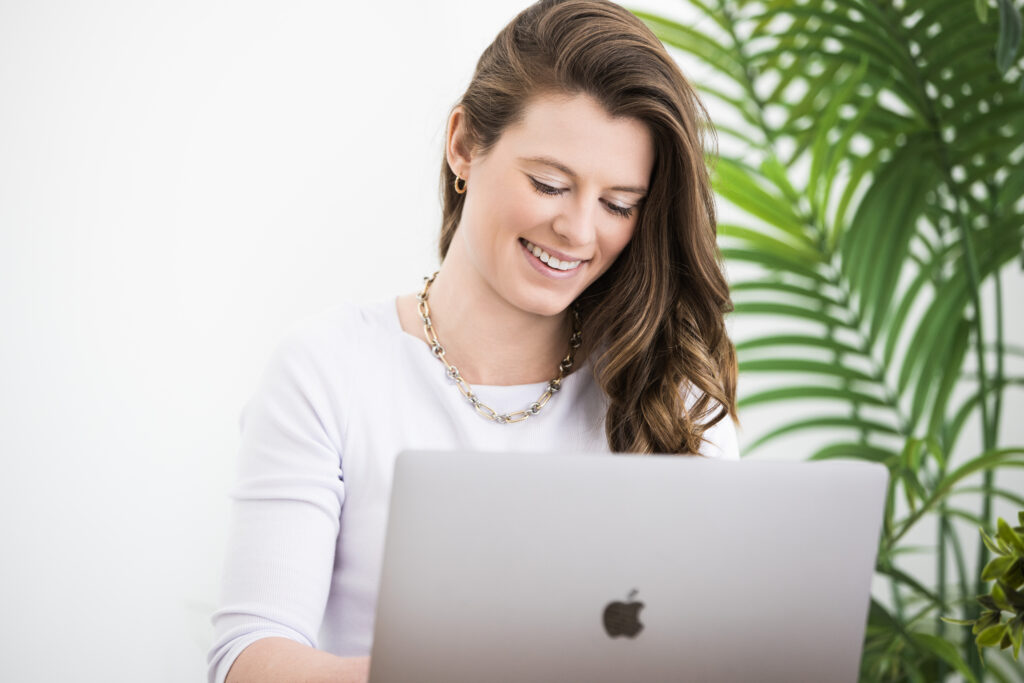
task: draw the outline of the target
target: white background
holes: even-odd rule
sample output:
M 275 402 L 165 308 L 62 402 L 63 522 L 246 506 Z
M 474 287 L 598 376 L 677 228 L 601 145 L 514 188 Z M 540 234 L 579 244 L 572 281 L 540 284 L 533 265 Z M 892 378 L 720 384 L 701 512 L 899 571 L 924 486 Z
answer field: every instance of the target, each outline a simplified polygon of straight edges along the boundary
M 525 3 L 521 0 L 366 3 L 209 1 L 56 3 L 0 2 L 0 489 L 0 607 L 0 679 L 11 681 L 182 681 L 203 679 L 226 527 L 227 497 L 234 471 L 238 416 L 281 332 L 296 320 L 342 300 L 374 300 L 412 290 L 435 265 L 440 157 L 446 114 L 466 86 L 480 51 Z M 637 3 L 676 17 L 689 16 L 685 4 L 668 1 Z M 763 412 L 746 420 L 747 434 L 758 435 L 779 416 Z M 1006 407 L 1012 430 L 1003 442 L 1023 442 L 1016 403 Z M 799 439 L 758 456 L 803 457 Z M 1021 283 L 1015 279 L 1007 299 L 1013 301 Z

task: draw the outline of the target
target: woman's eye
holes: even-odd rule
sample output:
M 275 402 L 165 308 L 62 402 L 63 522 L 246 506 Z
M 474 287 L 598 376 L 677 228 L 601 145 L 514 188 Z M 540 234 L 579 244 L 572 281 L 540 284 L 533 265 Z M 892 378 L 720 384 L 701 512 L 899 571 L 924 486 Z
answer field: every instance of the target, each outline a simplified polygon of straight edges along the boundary
M 564 188 L 557 188 L 544 183 L 531 176 L 528 176 L 535 190 L 539 193 L 546 196 L 557 196 L 562 194 L 567 190 Z M 632 216 L 635 207 L 625 207 L 606 201 L 602 201 L 611 213 L 624 218 L 628 218 Z
M 541 182 L 534 178 L 530 177 L 531 182 L 538 193 L 549 196 L 562 194 L 565 190 L 560 188 L 556 188 Z
M 606 201 L 606 205 L 611 212 L 622 217 L 627 218 L 633 215 L 633 207 L 623 207 Z

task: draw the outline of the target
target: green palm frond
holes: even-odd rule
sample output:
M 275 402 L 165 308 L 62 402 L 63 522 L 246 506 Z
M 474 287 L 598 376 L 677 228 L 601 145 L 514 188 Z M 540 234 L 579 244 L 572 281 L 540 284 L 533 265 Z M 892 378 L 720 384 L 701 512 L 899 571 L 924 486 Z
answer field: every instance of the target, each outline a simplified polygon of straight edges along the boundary
M 1024 235 L 1024 55 L 1020 54 L 1020 13 L 1011 0 L 919 0 L 900 4 L 858 0 L 689 0 L 704 20 L 684 23 L 644 13 L 637 13 L 677 55 L 709 65 L 718 81 L 695 85 L 731 114 L 732 126 L 721 130 L 731 147 L 714 166 L 715 193 L 742 214 L 719 225 L 723 258 L 744 266 L 744 276 L 732 286 L 736 316 L 769 316 L 772 331 L 736 341 L 741 376 L 762 377 L 754 391 L 741 391 L 737 407 L 813 404 L 817 413 L 798 412 L 753 438 L 749 448 L 764 450 L 792 434 L 816 434 L 823 440 L 811 459 L 856 458 L 885 464 L 890 470 L 879 571 L 893 582 L 893 612 L 873 601 L 862 665 L 864 680 L 936 680 L 952 669 L 973 681 L 982 669 L 968 633 L 960 649 L 938 635 L 920 631 L 926 611 L 908 618 L 901 596 L 972 610 L 958 539 L 940 532 L 940 555 L 949 541 L 961 576 L 933 593 L 891 565 L 904 535 L 927 513 L 990 525 L 989 502 L 993 496 L 1020 503 L 1024 496 L 991 486 L 991 473 L 1000 468 L 1024 466 L 1023 450 L 997 446 L 1000 396 L 1024 383 L 1024 379 L 1006 376 L 1004 358 L 1013 353 L 999 325 L 984 324 L 979 291 L 1009 265 L 1021 261 Z M 983 443 L 962 466 L 950 467 L 954 447 L 963 451 L 962 427 L 974 418 L 982 423 Z M 974 490 L 986 501 L 981 513 L 945 499 Z M 964 487 L 964 478 L 984 474 L 985 487 Z M 947 588 L 965 593 L 947 601 Z M 899 515 L 897 502 L 911 511 Z

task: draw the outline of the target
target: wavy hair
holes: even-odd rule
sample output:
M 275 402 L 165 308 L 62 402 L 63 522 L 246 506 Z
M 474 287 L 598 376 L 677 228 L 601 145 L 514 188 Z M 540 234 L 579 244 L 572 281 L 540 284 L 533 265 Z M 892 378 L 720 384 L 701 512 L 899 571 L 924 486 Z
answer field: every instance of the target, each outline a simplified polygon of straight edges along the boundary
M 705 107 L 659 40 L 638 18 L 616 4 L 600 0 L 540 0 L 517 15 L 482 53 L 470 84 L 458 104 L 463 107 L 469 145 L 481 154 L 490 150 L 506 128 L 520 121 L 530 99 L 544 94 L 590 95 L 613 117 L 631 117 L 646 124 L 654 140 L 655 160 L 648 195 L 640 206 L 635 234 L 611 267 L 578 297 L 585 357 L 589 358 L 594 376 L 607 397 L 606 434 L 611 451 L 642 453 L 698 453 L 706 429 L 729 416 L 735 419 L 736 357 L 723 318 L 733 308 L 716 241 L 715 206 L 705 159 L 705 141 L 717 142 Z M 460 221 L 464 195 L 454 192 L 454 174 L 442 158 L 441 183 L 443 214 L 439 248 L 443 260 Z

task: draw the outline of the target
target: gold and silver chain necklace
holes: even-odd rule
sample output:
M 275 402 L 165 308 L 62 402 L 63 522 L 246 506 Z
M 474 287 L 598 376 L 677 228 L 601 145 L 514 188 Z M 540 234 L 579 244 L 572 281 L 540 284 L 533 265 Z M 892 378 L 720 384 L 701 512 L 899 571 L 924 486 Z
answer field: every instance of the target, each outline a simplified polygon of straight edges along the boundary
M 479 400 L 469 384 L 463 379 L 458 369 L 447 360 L 445 350 L 433 329 L 428 301 L 430 287 L 438 273 L 424 278 L 425 283 L 422 291 L 416 295 L 419 312 L 432 353 L 445 367 L 447 376 L 453 381 L 460 392 L 469 402 L 478 414 L 496 423 L 507 424 L 525 421 L 530 417 L 538 414 L 556 392 L 560 390 L 565 374 L 573 365 L 575 351 L 581 344 L 579 317 L 576 308 L 572 306 L 572 332 L 569 342 L 568 353 L 559 365 L 558 375 L 549 381 L 544 391 L 537 400 L 525 409 L 507 413 L 499 413 Z

